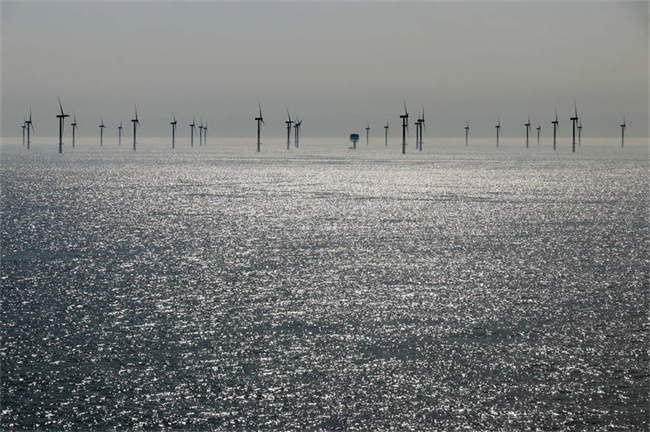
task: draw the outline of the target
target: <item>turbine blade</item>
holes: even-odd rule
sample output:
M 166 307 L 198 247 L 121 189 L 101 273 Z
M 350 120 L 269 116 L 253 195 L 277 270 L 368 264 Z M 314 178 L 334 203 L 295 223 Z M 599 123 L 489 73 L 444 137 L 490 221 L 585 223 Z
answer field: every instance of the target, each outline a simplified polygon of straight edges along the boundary
M 64 113 L 61 102 L 59 97 L 57 96 L 58 101 L 60 106 L 61 114 L 62 115 L 64 115 Z M 31 109 L 30 111 L 30 120 L 31 118 Z

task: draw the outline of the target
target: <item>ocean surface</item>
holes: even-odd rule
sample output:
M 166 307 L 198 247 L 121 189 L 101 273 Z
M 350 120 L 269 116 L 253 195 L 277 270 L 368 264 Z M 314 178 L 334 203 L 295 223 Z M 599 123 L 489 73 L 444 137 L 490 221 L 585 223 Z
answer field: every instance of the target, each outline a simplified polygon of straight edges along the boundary
M 3 145 L 1 160 L 2 245 L 1 386 L 1 430 L 116 430 L 175 429 L 229 431 L 275 430 L 298 431 L 553 430 L 647 430 L 649 426 L 648 297 L 649 182 L 647 146 L 622 149 L 616 144 L 592 148 L 583 144 L 576 154 L 544 148 L 442 147 L 401 155 L 397 145 L 360 146 L 354 153 L 344 144 L 285 150 L 279 145 L 254 153 L 254 144 L 190 148 L 141 147 L 136 154 L 116 146 L 79 145 L 58 156 L 55 145 L 25 150 L 19 145 Z

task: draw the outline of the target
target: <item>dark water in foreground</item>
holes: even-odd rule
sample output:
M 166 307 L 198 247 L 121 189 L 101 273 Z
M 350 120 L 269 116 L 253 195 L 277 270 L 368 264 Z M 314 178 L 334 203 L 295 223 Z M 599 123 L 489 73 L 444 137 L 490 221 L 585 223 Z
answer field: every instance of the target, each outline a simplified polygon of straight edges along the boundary
M 137 154 L 81 151 L 64 155 L 10 148 L 2 153 L 2 429 L 122 430 L 172 428 L 215 430 L 513 430 L 517 429 L 648 430 L 648 149 L 585 149 L 575 155 L 538 151 L 451 150 L 405 157 L 386 151 L 270 151 L 257 155 L 247 150 L 145 151 Z

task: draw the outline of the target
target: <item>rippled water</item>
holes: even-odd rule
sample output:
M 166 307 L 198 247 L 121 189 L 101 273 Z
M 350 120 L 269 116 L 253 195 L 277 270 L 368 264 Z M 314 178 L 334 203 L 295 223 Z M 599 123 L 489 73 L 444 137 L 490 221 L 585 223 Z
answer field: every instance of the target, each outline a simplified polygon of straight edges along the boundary
M 646 430 L 648 426 L 648 149 L 583 149 L 575 155 L 533 149 L 441 150 L 403 156 L 390 149 L 350 151 L 328 147 L 287 152 L 272 149 L 258 155 L 232 146 L 225 149 L 143 150 L 138 153 L 78 150 L 60 156 L 50 149 L 28 153 L 15 146 L 2 149 L 2 429 L 62 429 L 130 430 L 161 427 L 212 430 L 476 430 L 535 429 Z

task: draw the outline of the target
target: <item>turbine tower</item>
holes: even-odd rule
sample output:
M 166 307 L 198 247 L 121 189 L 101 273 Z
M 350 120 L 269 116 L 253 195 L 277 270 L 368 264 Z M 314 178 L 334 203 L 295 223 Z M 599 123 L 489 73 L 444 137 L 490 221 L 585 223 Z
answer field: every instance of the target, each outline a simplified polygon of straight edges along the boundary
M 540 136 L 541 126 L 539 122 L 538 121 L 538 125 L 536 129 L 537 131 L 537 144 L 539 147 L 540 140 Z
M 466 120 L 466 125 L 464 129 L 465 129 L 465 138 L 466 148 L 468 145 L 468 136 L 470 128 L 468 120 Z
M 526 148 L 529 148 L 529 141 L 530 125 L 531 127 L 530 120 L 530 116 L 528 116 L 528 120 L 526 124 L 525 122 L 526 132 Z
M 497 125 L 495 126 L 496 130 L 496 146 L 498 149 L 499 145 L 499 137 L 501 125 L 500 124 L 500 119 L 499 117 Z
M 75 130 L 79 129 L 78 128 L 76 120 L 76 113 L 72 113 L 74 114 L 73 121 L 71 124 L 72 128 L 72 148 L 75 148 Z
M 32 115 L 31 106 L 30 108 L 30 114 L 29 118 L 30 119 L 25 122 L 27 127 L 27 147 L 28 151 L 30 149 L 31 139 L 31 135 L 30 131 L 34 132 L 34 129 L 32 119 Z
M 556 145 L 557 139 L 556 141 L 557 135 L 557 129 L 559 128 L 559 124 L 557 112 L 557 107 L 555 110 L 555 121 L 552 121 L 553 127 L 553 150 L 556 150 Z
M 27 126 L 26 125 L 26 120 L 24 117 L 23 123 L 21 127 L 22 127 L 22 145 L 25 146 L 25 130 Z
M 103 117 L 100 116 L 100 118 L 101 122 L 99 126 L 100 130 L 100 147 L 104 146 L 103 145 L 103 129 L 106 128 L 103 121 Z
M 194 131 L 196 125 L 195 124 L 195 116 L 193 116 L 193 120 L 191 124 L 189 125 L 191 129 L 191 147 L 193 147 L 193 143 Z
M 385 127 L 384 125 L 385 133 L 385 147 L 389 146 L 388 145 L 388 137 L 389 127 L 389 123 L 388 119 Z
M 203 123 L 201 118 L 201 122 L 199 126 L 198 125 L 199 133 L 199 146 L 202 146 L 203 142 L 203 130 L 204 128 Z
M 122 146 L 121 145 L 122 129 L 123 129 L 122 122 L 122 118 L 118 127 L 118 145 Z
M 579 119 L 578 116 L 577 109 L 577 105 L 575 101 L 574 102 L 574 106 L 575 110 L 574 117 L 569 118 L 572 122 L 573 131 L 572 148 L 572 152 L 575 153 L 576 141 L 576 126 Z
M 623 124 L 620 125 L 621 129 L 621 147 L 624 148 L 624 137 L 626 126 L 625 115 L 623 119 Z
M 63 141 L 62 141 L 64 126 L 64 119 L 70 115 L 65 114 L 63 110 L 60 98 L 58 98 L 58 101 L 60 106 L 60 110 L 61 114 L 60 114 L 55 117 L 59 118 L 59 153 L 62 153 Z M 30 125 L 31 123 L 31 109 L 30 111 Z M 29 144 L 29 137 L 28 139 L 28 146 Z M 28 138 L 29 136 L 29 131 L 28 133 Z
M 257 151 L 259 154 L 261 145 L 260 139 L 261 125 L 261 124 L 265 124 L 263 118 L 261 108 L 261 104 L 258 98 L 259 116 L 260 117 L 256 117 L 255 120 L 257 123 Z
M 172 149 L 175 149 L 175 136 L 176 132 L 177 122 L 175 118 L 175 114 L 173 112 L 173 121 L 169 123 L 172 125 Z
M 422 151 L 423 143 L 423 137 L 426 132 L 426 128 L 424 112 L 424 107 L 422 107 L 422 112 L 421 116 L 418 120 L 420 132 L 419 133 L 420 139 L 419 146 L 419 150 Z
M 287 107 L 287 110 L 288 120 L 284 122 L 287 126 L 287 150 L 290 150 L 290 140 L 291 136 L 292 124 L 294 123 L 291 119 L 290 114 Z
M 370 132 L 369 122 L 367 122 L 367 127 L 365 128 L 366 132 L 366 144 L 368 147 L 369 141 L 369 130 Z
M 206 120 L 206 125 L 205 123 L 203 130 L 204 128 L 204 145 L 207 145 L 207 140 L 208 124 Z
M 137 126 L 140 126 L 137 113 L 137 107 L 134 103 L 135 117 L 135 118 L 131 120 L 133 124 L 133 151 L 136 151 L 136 134 Z
M 407 143 L 406 142 L 406 138 L 408 130 L 408 120 L 409 116 L 406 105 L 404 100 L 404 107 L 405 111 L 403 115 L 399 115 L 402 120 L 402 133 L 403 137 L 402 144 L 402 154 L 405 154 L 406 147 Z

